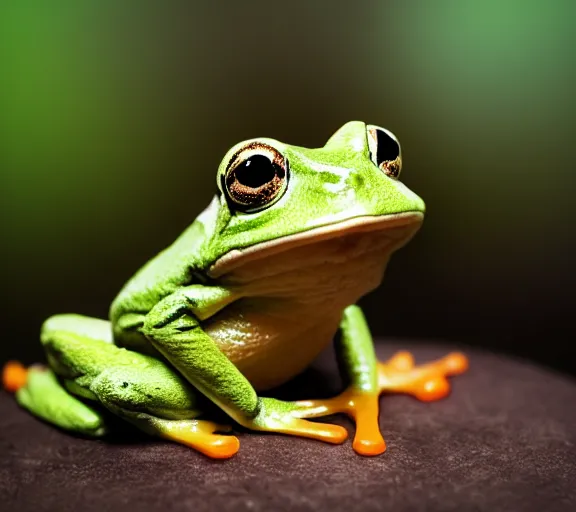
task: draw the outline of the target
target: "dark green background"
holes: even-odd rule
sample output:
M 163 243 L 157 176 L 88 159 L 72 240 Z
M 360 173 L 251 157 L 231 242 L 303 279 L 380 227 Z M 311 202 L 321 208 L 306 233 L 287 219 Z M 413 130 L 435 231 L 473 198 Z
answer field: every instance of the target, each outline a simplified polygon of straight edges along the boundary
M 239 140 L 264 135 L 302 146 L 320 146 L 345 121 L 357 119 L 387 127 L 400 137 L 404 153 L 403 180 L 426 200 L 429 216 L 418 237 L 392 260 L 385 285 L 363 301 L 375 334 L 444 338 L 512 351 L 574 371 L 575 212 L 574 208 L 576 83 L 575 3 L 568 1 L 418 1 L 294 2 L 161 2 L 1 3 L 0 12 L 0 186 L 2 329 L 1 358 L 14 357 L 30 361 L 41 357 L 37 332 L 44 317 L 69 310 L 102 317 L 121 284 L 146 260 L 172 241 L 206 205 L 215 190 L 214 172 L 225 151 Z

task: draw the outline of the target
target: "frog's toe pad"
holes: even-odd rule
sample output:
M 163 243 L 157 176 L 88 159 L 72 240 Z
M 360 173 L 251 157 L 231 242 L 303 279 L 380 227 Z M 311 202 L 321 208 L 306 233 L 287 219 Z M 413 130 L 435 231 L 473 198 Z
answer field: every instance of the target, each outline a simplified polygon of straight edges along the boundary
M 238 452 L 240 445 L 238 438 L 234 436 L 216 435 L 211 435 L 210 438 L 200 444 L 195 445 L 196 449 L 207 456 L 214 459 L 226 459 L 232 457 Z
M 27 384 L 28 371 L 19 361 L 8 361 L 5 365 L 2 371 L 2 385 L 5 390 L 13 393 Z
M 360 438 L 356 436 L 353 442 L 353 447 L 354 451 L 360 455 L 369 456 L 374 456 L 382 454 L 386 451 L 386 445 L 384 440 L 380 434 L 379 438 Z
M 162 437 L 170 440 L 190 447 L 213 459 L 226 459 L 231 457 L 238 452 L 240 445 L 238 438 L 234 436 L 216 434 L 213 432 L 221 432 L 230 430 L 230 428 L 209 421 L 199 420 L 194 420 L 190 421 L 175 422 L 172 428 L 166 429 L 161 433 Z

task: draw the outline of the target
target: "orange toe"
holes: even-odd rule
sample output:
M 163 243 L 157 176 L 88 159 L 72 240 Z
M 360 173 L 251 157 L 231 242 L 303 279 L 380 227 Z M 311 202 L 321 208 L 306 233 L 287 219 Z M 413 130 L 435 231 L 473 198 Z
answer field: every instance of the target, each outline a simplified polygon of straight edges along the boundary
M 400 351 L 395 354 L 386 364 L 398 370 L 402 371 L 406 371 L 414 367 L 414 357 L 409 352 L 405 351 Z
M 342 426 L 325 423 L 314 422 L 298 418 L 285 426 L 277 429 L 278 432 L 293 435 L 314 439 L 334 444 L 341 444 L 348 438 L 348 431 Z
M 359 455 L 374 456 L 383 453 L 386 449 L 386 445 L 379 428 L 379 393 L 368 393 L 350 389 L 348 393 L 352 396 L 349 402 L 350 406 L 348 413 L 356 422 L 356 432 L 353 444 L 353 448 Z
M 468 369 L 469 365 L 468 358 L 464 354 L 457 352 L 452 353 L 445 357 L 444 362 L 447 370 L 447 374 L 452 375 L 460 374 L 464 372 Z
M 211 439 L 203 441 L 199 438 L 193 447 L 208 457 L 215 459 L 227 459 L 235 455 L 239 451 L 240 443 L 237 437 L 233 436 L 228 436 L 212 435 Z
M 215 431 L 222 431 L 227 428 L 212 422 L 203 420 L 193 420 L 185 421 L 177 421 L 167 426 L 161 431 L 160 435 L 165 438 L 192 448 L 211 458 L 218 459 L 223 459 L 230 458 L 238 452 L 240 445 L 240 441 L 235 436 L 214 434 Z
M 422 401 L 434 401 L 443 398 L 449 394 L 450 386 L 446 378 L 439 376 L 423 382 L 415 382 L 411 392 L 416 398 Z
M 14 361 L 9 361 L 4 366 L 2 374 L 2 381 L 4 389 L 10 392 L 15 392 L 22 387 L 26 385 L 27 379 L 27 370 L 20 362 Z
M 385 363 L 378 363 L 378 384 L 381 392 L 392 392 L 409 394 L 423 401 L 432 401 L 442 399 L 450 393 L 450 384 L 447 377 L 465 372 L 468 368 L 468 359 L 463 354 L 455 352 L 435 361 L 421 365 L 414 366 L 412 357 L 407 352 L 400 352 Z
M 353 444 L 353 448 L 355 452 L 361 455 L 368 456 L 376 456 L 381 454 L 386 451 L 386 445 L 384 440 L 380 435 L 380 439 L 366 439 L 355 437 Z

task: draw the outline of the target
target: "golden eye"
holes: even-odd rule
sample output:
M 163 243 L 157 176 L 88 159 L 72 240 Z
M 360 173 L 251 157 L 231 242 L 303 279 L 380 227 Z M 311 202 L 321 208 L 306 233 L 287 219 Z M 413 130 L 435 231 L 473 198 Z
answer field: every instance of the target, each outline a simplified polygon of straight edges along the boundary
M 266 144 L 254 142 L 247 145 L 237 152 L 231 159 L 226 170 L 224 180 L 226 194 L 237 209 L 248 212 L 260 210 L 272 204 L 281 197 L 286 188 L 288 173 L 288 165 L 285 157 L 274 148 Z
M 374 164 L 382 170 L 387 175 L 392 178 L 398 178 L 400 174 L 402 165 L 400 144 L 394 135 L 388 130 L 372 125 L 368 125 L 367 128 L 368 141 L 370 156 Z

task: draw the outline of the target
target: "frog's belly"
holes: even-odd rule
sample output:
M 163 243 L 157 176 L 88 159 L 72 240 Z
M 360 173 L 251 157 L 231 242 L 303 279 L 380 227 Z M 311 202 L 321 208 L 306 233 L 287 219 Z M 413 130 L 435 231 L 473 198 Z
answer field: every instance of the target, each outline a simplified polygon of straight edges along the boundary
M 304 267 L 295 273 L 288 273 L 287 278 L 266 284 L 268 295 L 241 299 L 203 323 L 203 328 L 213 338 L 220 348 L 258 390 L 268 389 L 286 382 L 304 370 L 333 339 L 338 329 L 344 308 L 353 303 L 367 290 L 373 289 L 382 277 L 384 262 L 380 261 L 368 272 L 368 265 L 361 267 L 364 272 L 338 272 L 347 270 L 327 263 L 315 268 Z M 252 282 L 251 286 L 261 292 L 264 284 Z
M 304 370 L 333 338 L 339 326 L 344 308 L 353 303 L 380 284 L 390 255 L 399 244 L 414 232 L 414 227 L 376 232 L 362 232 L 339 236 L 304 246 L 297 246 L 270 257 L 247 262 L 220 278 L 221 284 L 237 291 L 242 298 L 202 324 L 205 330 L 257 389 L 266 389 L 285 382 Z
M 242 301 L 238 304 L 217 315 L 204 324 L 204 328 L 230 360 L 234 363 L 258 391 L 269 389 L 285 382 L 302 372 L 332 340 L 339 326 L 342 310 L 334 310 L 313 316 L 311 309 L 289 307 L 281 301 L 270 302 L 262 300 Z M 290 315 L 285 314 L 289 309 Z

